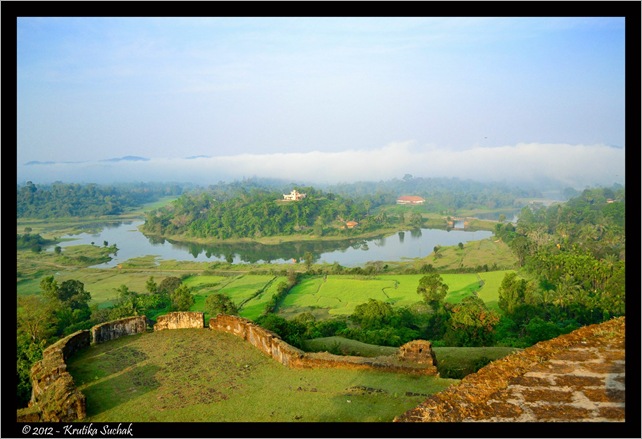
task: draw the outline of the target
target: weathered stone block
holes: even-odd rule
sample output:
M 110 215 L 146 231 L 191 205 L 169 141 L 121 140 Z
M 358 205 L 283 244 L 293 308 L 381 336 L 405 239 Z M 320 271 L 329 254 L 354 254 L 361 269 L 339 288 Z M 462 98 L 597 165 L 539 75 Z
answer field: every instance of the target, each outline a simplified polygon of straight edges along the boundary
M 433 366 L 437 366 L 437 363 L 435 355 L 432 349 L 432 344 L 430 341 L 422 340 L 414 340 L 403 345 L 399 348 L 398 355 L 399 359 L 414 362 L 420 364 L 424 364 Z
M 157 322 L 154 326 L 154 331 L 169 329 L 202 328 L 204 328 L 204 312 L 173 312 L 158 317 Z
M 126 335 L 131 335 L 145 332 L 147 329 L 147 320 L 145 316 L 134 316 L 104 323 L 95 326 L 91 328 L 93 343 L 101 343 L 119 338 Z
M 89 331 L 79 331 L 60 340 L 47 348 L 43 352 L 43 359 L 35 364 L 31 369 L 32 393 L 28 412 L 22 412 L 22 416 L 34 419 L 37 413 L 38 421 L 51 422 L 68 422 L 80 420 L 86 418 L 86 400 L 84 395 L 76 388 L 72 377 L 66 370 L 66 359 L 78 351 L 90 345 L 90 336 Z

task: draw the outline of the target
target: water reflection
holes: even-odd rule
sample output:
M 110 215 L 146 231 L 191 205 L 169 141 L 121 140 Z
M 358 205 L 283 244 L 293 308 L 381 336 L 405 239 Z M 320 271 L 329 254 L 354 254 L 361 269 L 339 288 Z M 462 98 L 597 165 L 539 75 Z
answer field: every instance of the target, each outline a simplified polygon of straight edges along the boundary
M 338 263 L 347 267 L 363 265 L 370 261 L 397 261 L 428 256 L 436 245 L 448 246 L 487 238 L 493 235 L 487 231 L 470 232 L 461 230 L 418 229 L 402 231 L 389 236 L 369 239 L 354 239 L 338 241 L 290 242 L 272 245 L 265 245 L 257 243 L 220 243 L 202 244 L 178 242 L 159 237 L 143 235 L 138 229 L 142 221 L 105 224 L 98 233 L 83 233 L 62 237 L 72 239 L 58 244 L 63 248 L 70 245 L 87 244 L 95 243 L 99 245 L 105 241 L 117 245 L 119 251 L 110 262 L 94 266 L 100 268 L 113 267 L 131 258 L 152 255 L 160 259 L 186 261 L 244 263 L 289 263 L 293 261 L 301 261 L 306 253 L 311 253 L 315 262 L 328 263 Z

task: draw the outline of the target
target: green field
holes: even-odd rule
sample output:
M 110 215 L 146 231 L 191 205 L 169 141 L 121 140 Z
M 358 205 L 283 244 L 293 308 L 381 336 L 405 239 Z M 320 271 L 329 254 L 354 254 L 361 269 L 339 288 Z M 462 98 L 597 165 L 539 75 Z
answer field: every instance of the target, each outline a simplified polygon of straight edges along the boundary
M 274 294 L 276 294 L 278 286 L 281 282 L 287 282 L 287 277 L 283 276 L 278 276 L 266 284 L 260 294 L 256 295 L 242 306 L 239 312 L 239 316 L 253 320 L 259 317 L 265 310 L 267 304 L 271 299 Z
M 491 238 L 469 242 L 461 249 L 457 246 L 452 246 L 442 247 L 438 252 L 437 257 L 433 252 L 428 257 L 420 259 L 422 263 L 431 264 L 437 271 L 461 268 L 468 268 L 477 269 L 486 265 L 490 270 L 494 266 L 498 269 L 513 269 L 517 268 L 517 260 L 513 253 L 505 243 L 493 237 Z
M 478 292 L 478 296 L 484 301 L 488 308 L 496 311 L 501 312 L 498 305 L 499 296 L 498 292 L 502 281 L 505 275 L 515 271 L 513 270 L 502 270 L 504 271 L 483 272 L 479 273 L 480 278 L 483 280 L 484 284 L 483 288 Z
M 233 276 L 199 275 L 190 276 L 182 282 L 191 288 L 196 302 L 189 310 L 205 312 L 205 301 L 208 296 L 219 293 L 227 295 L 239 308 L 239 315 L 249 319 L 256 319 L 264 310 L 266 304 L 274 293 L 277 283 L 286 280 L 284 276 L 244 274 Z M 206 311 L 204 320 L 208 321 L 211 316 Z
M 416 291 L 420 280 L 424 275 L 396 275 L 362 276 L 334 275 L 308 277 L 294 287 L 282 302 L 278 311 L 281 316 L 288 318 L 304 312 L 312 312 L 318 319 L 330 316 L 348 315 L 352 314 L 356 306 L 373 299 L 387 302 L 397 306 L 409 306 L 423 299 Z M 445 301 L 454 304 L 475 293 L 492 307 L 497 310 L 498 288 L 506 271 L 484 273 L 442 274 L 442 278 L 449 288 Z
M 339 369 L 288 369 L 241 339 L 230 334 L 204 329 L 183 329 L 171 331 L 161 331 L 125 337 L 106 343 L 92 346 L 68 359 L 68 369 L 79 389 L 87 397 L 87 422 L 390 422 L 397 416 L 415 407 L 431 395 L 459 381 L 431 376 L 416 376 L 388 372 Z
M 240 308 L 240 315 L 253 320 L 262 313 L 279 283 L 286 280 L 284 276 L 268 274 L 260 275 L 240 271 L 224 274 L 208 274 L 208 264 L 190 262 L 162 261 L 158 266 L 152 256 L 131 259 L 119 267 L 103 269 L 60 266 L 53 274 L 58 283 L 71 279 L 80 280 L 91 294 L 93 303 L 97 303 L 100 307 L 110 306 L 118 297 L 118 288 L 123 285 L 138 293 L 145 293 L 147 280 L 153 276 L 157 285 L 166 277 L 187 275 L 183 282 L 192 289 L 196 302 L 191 311 L 204 311 L 205 300 L 210 294 L 221 293 L 228 295 Z M 295 285 L 279 306 L 278 313 L 287 318 L 308 311 L 320 319 L 342 315 L 350 315 L 356 306 L 366 302 L 371 298 L 387 302 L 397 306 L 408 306 L 422 300 L 415 290 L 423 274 L 383 274 L 375 276 L 341 275 L 305 276 L 299 284 Z M 493 309 L 497 309 L 498 289 L 504 275 L 513 270 L 502 270 L 489 272 L 454 274 L 446 273 L 441 275 L 449 290 L 446 301 L 450 303 L 457 303 L 467 296 L 476 293 Z M 40 293 L 40 277 L 26 275 L 18 278 L 17 291 L 19 295 Z M 40 257 L 40 265 L 58 266 L 54 254 L 36 255 L 31 252 L 21 252 L 20 267 L 25 272 L 30 261 Z

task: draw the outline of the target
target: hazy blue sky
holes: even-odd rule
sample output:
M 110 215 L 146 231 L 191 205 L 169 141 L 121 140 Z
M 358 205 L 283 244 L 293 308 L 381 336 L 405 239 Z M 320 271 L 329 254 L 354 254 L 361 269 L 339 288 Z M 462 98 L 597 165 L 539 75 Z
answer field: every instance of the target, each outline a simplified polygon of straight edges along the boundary
M 424 177 L 451 176 L 477 179 L 558 178 L 576 185 L 623 182 L 625 137 L 624 18 L 227 18 L 18 18 L 17 144 L 18 180 L 81 180 L 85 181 L 183 179 L 214 182 L 235 177 L 268 176 L 325 181 L 378 180 L 411 174 Z M 149 157 L 147 162 L 104 162 L 100 160 L 125 156 Z M 29 161 L 58 163 L 23 166 Z

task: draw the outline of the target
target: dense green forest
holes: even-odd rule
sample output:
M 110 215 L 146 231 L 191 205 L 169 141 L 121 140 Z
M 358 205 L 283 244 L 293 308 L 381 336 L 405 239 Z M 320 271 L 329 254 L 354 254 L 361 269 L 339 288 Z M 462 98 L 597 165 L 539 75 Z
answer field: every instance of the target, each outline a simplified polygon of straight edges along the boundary
M 269 236 L 313 233 L 318 236 L 337 233 L 346 229 L 346 221 L 359 221 L 360 230 L 367 230 L 381 225 L 384 221 L 376 223 L 374 218 L 366 217 L 369 211 L 374 205 L 368 200 L 356 201 L 309 187 L 298 187 L 298 191 L 307 195 L 300 201 L 283 201 L 283 193 L 261 189 L 241 190 L 231 197 L 216 198 L 209 192 L 184 194 L 170 205 L 147 214 L 143 229 L 145 233 L 164 235 L 185 235 L 186 237 L 227 239 L 234 238 L 259 238 Z
M 37 185 L 30 182 L 17 186 L 17 218 L 39 218 L 84 217 L 91 216 L 118 215 L 123 213 L 128 209 L 135 208 L 158 199 L 162 196 L 179 195 L 186 189 L 187 185 L 146 183 L 113 185 L 109 186 L 93 184 L 84 184 L 56 182 L 49 185 Z
M 172 204 L 147 214 L 143 232 L 150 234 L 169 236 L 180 235 L 187 239 L 192 238 L 236 239 L 241 238 L 257 239 L 264 237 L 295 234 L 320 236 L 337 235 L 350 235 L 353 231 L 345 225 L 349 221 L 358 222 L 358 231 L 362 233 L 397 225 L 420 227 L 423 221 L 420 212 L 408 213 L 406 217 L 379 208 L 394 205 L 400 195 L 411 194 L 425 197 L 426 203 L 422 207 L 422 212 L 447 213 L 463 209 L 514 208 L 519 197 L 542 196 L 539 192 L 514 189 L 498 184 L 486 184 L 455 179 L 426 179 L 407 176 L 402 180 L 394 180 L 378 183 L 357 183 L 331 186 L 327 191 L 312 187 L 284 186 L 282 182 L 270 181 L 246 181 L 242 184 L 221 184 L 184 194 Z M 302 200 L 294 202 L 283 202 L 283 194 L 288 193 L 292 188 L 307 195 Z

